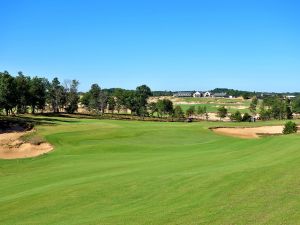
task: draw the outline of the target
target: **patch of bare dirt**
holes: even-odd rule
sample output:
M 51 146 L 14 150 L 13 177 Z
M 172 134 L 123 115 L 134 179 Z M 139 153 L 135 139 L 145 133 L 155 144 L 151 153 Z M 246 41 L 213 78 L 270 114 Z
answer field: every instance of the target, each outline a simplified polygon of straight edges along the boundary
M 250 107 L 244 106 L 232 106 L 229 108 L 243 110 L 243 109 L 247 109 Z
M 224 135 L 250 139 L 253 138 L 259 138 L 259 136 L 266 135 L 277 135 L 282 134 L 283 128 L 283 126 L 264 126 L 260 127 L 256 127 L 240 128 L 236 127 L 232 128 L 213 128 L 212 130 L 216 133 Z
M 0 133 L 0 158 L 3 159 L 7 159 L 26 158 L 35 157 L 46 153 L 54 149 L 53 148 L 49 143 L 45 143 L 34 144 L 25 142 L 21 140 L 21 137 L 28 133 L 33 131 L 28 131 L 24 132 L 16 132 L 4 133 Z

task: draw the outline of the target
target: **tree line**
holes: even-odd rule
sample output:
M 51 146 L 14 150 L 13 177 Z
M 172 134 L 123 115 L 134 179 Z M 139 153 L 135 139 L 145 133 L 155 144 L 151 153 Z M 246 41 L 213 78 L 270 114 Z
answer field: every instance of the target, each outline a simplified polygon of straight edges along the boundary
M 249 121 L 251 118 L 251 116 L 263 120 L 269 120 L 273 119 L 278 120 L 293 119 L 294 114 L 300 114 L 300 97 L 296 97 L 295 99 L 291 99 L 284 97 L 281 95 L 275 95 L 271 96 L 264 97 L 260 102 L 257 97 L 253 97 L 250 104 L 249 109 L 251 115 L 246 112 L 243 116 L 241 112 L 237 111 L 229 116 L 231 120 L 240 122 L 243 121 Z
M 75 80 L 60 82 L 58 78 L 55 78 L 51 81 L 45 78 L 36 76 L 32 77 L 26 75 L 20 72 L 14 77 L 6 71 L 0 73 L 0 112 L 4 111 L 6 115 L 30 113 L 43 112 L 46 108 L 54 113 L 64 112 L 73 113 L 77 111 L 80 103 L 91 113 L 99 114 L 103 114 L 107 111 L 111 113 L 130 110 L 131 114 L 143 117 L 150 116 L 162 117 L 169 116 L 181 118 L 185 115 L 180 107 L 173 108 L 173 103 L 169 100 L 160 100 L 154 104 L 148 103 L 148 98 L 153 95 L 151 89 L 146 85 L 139 86 L 134 90 L 127 90 L 119 88 L 103 89 L 97 84 L 92 84 L 90 90 L 85 93 L 78 93 L 79 82 Z
M 20 114 L 31 112 L 31 113 L 42 112 L 46 109 L 55 113 L 62 112 L 73 113 L 77 111 L 80 102 L 90 113 L 101 114 L 107 112 L 111 113 L 129 111 L 133 115 L 144 117 L 158 117 L 162 118 L 169 117 L 181 119 L 187 117 L 198 116 L 204 119 L 208 119 L 209 115 L 205 106 L 199 106 L 196 110 L 195 106 L 191 106 L 184 112 L 182 108 L 178 105 L 174 106 L 172 101 L 168 99 L 160 99 L 156 102 L 148 102 L 149 97 L 154 95 L 147 85 L 138 86 L 135 90 L 127 90 L 119 88 L 103 89 L 97 84 L 92 84 L 90 90 L 85 93 L 78 93 L 79 82 L 76 80 L 68 80 L 61 83 L 57 77 L 50 81 L 45 78 L 36 76 L 32 77 L 26 75 L 20 72 L 14 77 L 6 71 L 0 73 L 0 112 L 3 111 L 8 115 L 16 113 Z M 279 95 L 265 97 L 260 101 L 256 96 L 252 97 L 251 103 L 249 108 L 250 114 L 237 111 L 228 117 L 233 121 L 248 121 L 253 117 L 258 117 L 263 120 L 278 119 L 293 119 L 293 113 L 300 113 L 300 96 L 292 100 Z M 221 119 L 229 116 L 226 107 L 219 107 L 216 115 Z M 222 91 L 220 88 L 216 90 Z
M 52 111 L 56 113 L 62 110 L 64 110 L 69 113 L 74 113 L 78 108 L 79 97 L 78 92 L 78 88 L 79 82 L 76 80 L 65 81 L 63 85 L 60 82 L 58 78 L 54 78 L 51 82 L 44 78 L 38 77 L 36 76 L 32 77 L 24 75 L 21 71 L 17 76 L 13 76 L 6 71 L 0 73 L 0 111 L 5 111 L 6 115 L 8 115 L 16 113 L 21 114 L 30 112 L 34 114 L 37 110 L 43 112 L 47 104 L 50 107 Z

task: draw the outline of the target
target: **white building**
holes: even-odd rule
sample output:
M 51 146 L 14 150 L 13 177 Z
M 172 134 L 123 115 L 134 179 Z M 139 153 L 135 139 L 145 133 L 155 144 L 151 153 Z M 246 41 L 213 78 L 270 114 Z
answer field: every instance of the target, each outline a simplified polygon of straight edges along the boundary
M 208 92 L 203 93 L 203 97 L 211 97 L 211 93 L 207 91 Z
M 291 99 L 296 98 L 296 96 L 290 95 L 286 96 L 287 99 Z
M 194 98 L 198 98 L 202 97 L 202 93 L 198 91 L 194 93 L 193 96 Z

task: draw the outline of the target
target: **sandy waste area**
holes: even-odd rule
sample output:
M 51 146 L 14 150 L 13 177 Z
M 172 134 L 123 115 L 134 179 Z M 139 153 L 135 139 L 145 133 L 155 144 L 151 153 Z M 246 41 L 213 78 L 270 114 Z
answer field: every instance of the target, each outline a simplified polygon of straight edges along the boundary
M 54 149 L 53 148 L 49 143 L 41 143 L 37 145 L 31 143 L 27 143 L 21 140 L 21 137 L 26 134 L 33 131 L 27 131 L 25 132 L 18 132 L 0 133 L 0 158 L 3 159 L 7 159 L 26 158 L 35 157 L 46 153 Z
M 283 126 L 261 126 L 263 127 L 236 128 L 238 127 L 232 128 L 217 128 L 211 129 L 216 133 L 224 135 L 237 137 L 244 138 L 259 138 L 259 136 L 266 135 L 277 135 L 282 134 L 283 128 Z

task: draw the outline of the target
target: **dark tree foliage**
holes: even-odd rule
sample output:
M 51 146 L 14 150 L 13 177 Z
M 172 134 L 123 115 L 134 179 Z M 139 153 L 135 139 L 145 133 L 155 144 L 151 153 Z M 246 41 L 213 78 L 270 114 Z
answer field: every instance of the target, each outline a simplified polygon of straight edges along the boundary
M 292 101 L 291 105 L 292 105 L 293 110 L 292 111 L 296 113 L 300 113 L 300 96 L 298 97 Z
M 30 82 L 30 89 L 29 87 L 30 99 L 29 104 L 31 107 L 32 113 L 34 114 L 36 110 L 36 109 L 41 110 L 43 110 L 45 106 L 46 102 L 47 94 L 47 88 L 49 85 L 49 83 L 47 79 L 43 78 L 33 77 Z
M 59 79 L 55 77 L 51 83 L 45 78 L 25 76 L 22 72 L 19 72 L 17 76 L 13 77 L 6 71 L 0 74 L 0 112 L 4 109 L 7 115 L 16 112 L 20 114 L 26 113 L 31 110 L 32 113 L 34 113 L 38 110 L 43 111 L 45 108 L 47 100 L 49 104 L 54 112 L 58 112 L 62 109 L 64 109 L 68 112 L 72 113 L 77 110 L 78 104 L 78 99 L 79 99 L 77 90 L 79 82 L 74 80 L 64 88 L 60 83 Z
M 222 106 L 218 108 L 218 112 L 217 113 L 218 117 L 220 117 L 220 121 L 221 119 L 226 117 L 228 113 L 228 110 L 223 106 Z
M 137 108 L 135 111 L 139 116 L 141 111 L 142 113 L 146 108 L 148 98 L 153 95 L 152 94 L 151 90 L 148 86 L 144 85 L 143 85 L 136 87 L 135 96 L 136 100 Z M 143 109 L 142 111 L 139 109 Z
M 85 94 L 83 96 L 81 100 L 82 104 L 86 105 L 90 111 L 94 111 L 97 113 L 99 113 L 100 107 L 100 101 L 101 89 L 99 85 L 97 84 L 92 84 L 90 90 Z
M 169 116 L 173 114 L 173 102 L 168 99 L 161 99 L 163 100 L 158 100 L 156 104 L 157 111 L 160 116 L 163 117 L 161 116 L 165 115 Z
M 71 113 L 71 114 L 77 111 L 78 109 L 79 98 L 78 91 L 79 81 L 75 80 L 70 81 L 72 82 L 67 83 L 66 87 L 65 91 L 66 89 L 66 112 Z
M 247 113 L 245 113 L 242 118 L 242 121 L 245 122 L 250 122 L 251 118 L 251 116 Z
M 285 112 L 286 110 L 286 119 L 293 119 L 293 117 L 292 106 L 287 104 L 286 104 L 285 108 L 286 106 Z
M 207 114 L 207 110 L 206 106 L 198 106 L 197 110 L 197 114 L 202 117 Z
M 125 94 L 126 90 L 119 88 L 115 89 L 114 90 L 113 95 L 115 98 L 115 107 L 118 113 L 120 113 L 120 110 L 125 108 Z
M 258 104 L 258 100 L 256 96 L 254 97 L 253 97 L 251 102 L 250 105 L 249 109 L 252 114 L 256 115 L 257 106 Z
M 195 114 L 196 113 L 195 106 L 190 106 L 186 111 L 186 116 L 189 117 Z
M 210 92 L 215 93 L 225 93 L 230 96 L 238 97 L 242 96 L 248 98 L 252 98 L 250 97 L 255 96 L 258 94 L 254 92 L 244 91 L 237 90 L 224 88 L 217 88 L 213 90 Z
M 152 118 L 155 114 L 156 113 L 158 113 L 157 103 L 153 102 L 152 102 L 147 105 L 147 106 L 149 113 L 149 114 Z
M 60 82 L 57 77 L 53 79 L 49 86 L 49 91 L 48 100 L 51 106 L 54 113 L 58 113 L 63 106 L 65 105 L 66 101 L 65 89 L 64 88 L 60 83 Z
M 182 109 L 178 104 L 174 109 L 174 115 L 173 113 L 174 118 L 179 118 L 177 119 L 184 118 L 185 117 L 184 113 Z
M 272 116 L 271 110 L 267 108 L 263 105 L 260 107 L 260 113 L 259 113 L 261 120 L 270 120 L 271 118 L 271 114 Z
M 13 113 L 13 109 L 17 106 L 18 101 L 17 94 L 16 83 L 15 78 L 10 75 L 10 74 L 6 71 L 2 73 L 0 73 L 0 108 L 4 109 L 6 113 L 6 115 Z
M 230 115 L 230 120 L 233 121 L 239 122 L 243 121 L 243 117 L 240 111 L 236 111 L 236 112 Z
M 173 96 L 173 92 L 171 91 L 152 91 L 153 96 Z
M 30 77 L 24 76 L 22 72 L 20 72 L 19 71 L 18 76 L 15 77 L 16 90 L 17 106 L 17 113 L 26 113 L 27 111 L 27 106 L 30 105 L 30 97 L 31 97 L 30 93 L 30 89 L 31 81 Z
M 137 116 L 140 105 L 138 103 L 137 97 L 135 91 L 126 91 L 124 94 L 124 104 L 125 108 L 130 110 L 131 112 L 131 114 L 136 114 Z
M 263 102 L 260 109 L 260 118 L 263 120 L 276 119 L 280 120 L 287 119 L 291 119 L 293 118 L 292 105 L 291 101 L 280 96 L 270 96 L 272 97 L 268 97 L 264 98 Z
M 109 96 L 108 99 L 108 108 L 111 112 L 113 114 L 116 107 L 116 101 L 114 96 Z

